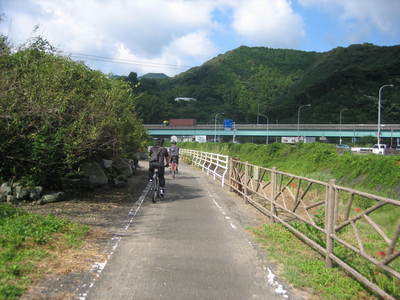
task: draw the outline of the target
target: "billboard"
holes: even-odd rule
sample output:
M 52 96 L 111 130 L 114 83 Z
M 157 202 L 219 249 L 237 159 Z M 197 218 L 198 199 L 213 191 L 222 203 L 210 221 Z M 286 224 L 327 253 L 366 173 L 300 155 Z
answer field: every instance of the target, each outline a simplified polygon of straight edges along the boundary
M 204 135 L 200 136 L 195 136 L 195 141 L 201 143 L 205 143 L 206 141 L 206 136 Z
M 290 144 L 294 144 L 299 142 L 310 143 L 316 142 L 316 138 L 314 137 L 305 137 L 301 136 L 299 137 L 292 136 L 288 137 L 282 137 L 281 140 L 282 143 Z

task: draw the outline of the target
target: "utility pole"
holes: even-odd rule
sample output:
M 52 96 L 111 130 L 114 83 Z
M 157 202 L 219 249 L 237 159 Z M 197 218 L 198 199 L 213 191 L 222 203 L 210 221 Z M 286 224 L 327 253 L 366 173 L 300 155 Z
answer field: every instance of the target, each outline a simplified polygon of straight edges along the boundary
M 344 109 L 340 110 L 339 116 L 340 130 L 340 135 L 339 144 L 342 144 L 342 112 L 345 110 L 347 110 L 347 108 L 342 108 Z
M 233 122 L 233 138 L 232 142 L 235 143 L 236 143 L 236 129 L 235 122 Z
M 381 126 L 381 97 L 382 89 L 386 87 L 394 87 L 394 85 L 392 84 L 388 84 L 380 87 L 379 92 L 378 109 L 378 118 L 377 139 L 378 149 L 380 149 L 380 144 Z
M 298 109 L 298 115 L 297 130 L 297 142 L 300 142 L 300 138 L 299 134 L 300 124 L 299 126 L 300 122 L 300 110 L 304 107 L 311 107 L 311 104 L 307 104 L 305 105 L 301 105 Z

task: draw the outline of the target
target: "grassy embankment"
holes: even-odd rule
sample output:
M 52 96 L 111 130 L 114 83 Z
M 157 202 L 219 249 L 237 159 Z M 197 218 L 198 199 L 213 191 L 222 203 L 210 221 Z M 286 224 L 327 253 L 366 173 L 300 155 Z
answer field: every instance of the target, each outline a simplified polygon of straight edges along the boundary
M 80 246 L 88 231 L 88 226 L 79 225 L 53 216 L 45 216 L 29 213 L 21 209 L 5 204 L 0 204 L 0 299 L 17 299 L 28 288 L 30 284 L 41 276 L 45 270 L 38 267 L 40 263 L 47 259 L 54 259 L 53 253 Z
M 181 143 L 181 147 L 211 152 L 215 152 L 237 157 L 244 161 L 258 165 L 268 167 L 275 167 L 279 170 L 285 171 L 290 173 L 324 181 L 331 179 L 336 179 L 338 184 L 379 195 L 396 198 L 400 198 L 400 156 L 355 155 L 351 153 L 337 154 L 334 145 L 314 143 L 294 146 L 276 143 L 267 145 L 220 143 L 206 143 L 202 144 L 196 143 Z
M 399 199 L 400 189 L 400 156 L 355 155 L 351 153 L 337 154 L 334 146 L 322 144 L 302 144 L 295 146 L 280 144 L 261 145 L 249 144 L 219 144 L 207 143 L 203 144 L 185 143 L 179 146 L 204 151 L 226 154 L 257 165 L 268 167 L 273 167 L 286 172 L 324 181 L 335 178 L 339 184 L 375 194 Z M 296 238 L 281 225 L 277 224 L 267 224 L 260 228 L 252 229 L 265 248 L 269 257 L 282 264 L 282 275 L 292 284 L 298 287 L 312 290 L 323 299 L 372 299 L 373 295 L 368 292 L 356 281 L 348 277 L 338 268 L 330 269 L 325 269 L 323 258 Z M 335 245 L 335 254 L 343 259 L 372 281 L 385 290 L 396 297 L 400 297 L 400 282 L 391 278 L 363 259 L 340 246 Z M 366 252 L 378 258 L 383 253 L 375 249 L 384 249 L 388 246 L 373 229 L 365 223 L 358 222 L 357 227 L 363 237 L 364 246 Z M 400 219 L 400 208 L 396 209 L 392 206 L 387 206 L 371 216 L 384 230 L 389 237 L 393 236 L 396 227 Z M 325 248 L 325 239 L 318 231 L 303 223 L 297 222 L 292 222 L 293 226 L 304 233 Z M 355 199 L 356 209 L 366 208 L 372 204 L 362 199 Z M 346 229 L 340 233 L 345 240 L 354 239 L 352 229 Z M 400 262 L 394 261 L 391 266 L 400 272 Z M 319 218 L 323 223 L 324 215 L 322 211 Z

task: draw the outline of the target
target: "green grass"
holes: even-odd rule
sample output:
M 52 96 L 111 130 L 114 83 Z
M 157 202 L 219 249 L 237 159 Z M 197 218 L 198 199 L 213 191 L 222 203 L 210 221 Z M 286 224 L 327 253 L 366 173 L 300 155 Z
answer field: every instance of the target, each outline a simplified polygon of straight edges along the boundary
M 303 289 L 313 294 L 320 299 L 354 300 L 359 299 L 377 299 L 363 288 L 360 283 L 345 275 L 343 271 L 337 268 L 326 269 L 324 260 L 321 256 L 299 240 L 280 224 L 269 224 L 259 228 L 253 228 L 252 230 L 262 244 L 269 258 L 279 263 L 281 271 L 281 275 L 290 283 L 296 287 Z
M 337 154 L 334 146 L 323 144 L 301 144 L 293 146 L 282 144 L 259 145 L 253 144 L 234 144 L 212 143 L 199 144 L 193 143 L 182 143 L 181 147 L 211 152 L 226 154 L 257 165 L 271 168 L 275 166 L 279 170 L 327 182 L 331 179 L 336 179 L 339 184 L 375 194 L 398 199 L 400 194 L 400 156 L 355 155 L 351 153 Z M 344 275 L 345 273 L 337 269 L 326 269 L 324 265 L 324 259 L 317 255 L 306 245 L 289 232 L 279 225 L 267 225 L 261 230 L 256 230 L 257 234 L 266 246 L 269 255 L 284 264 L 284 276 L 293 284 L 300 287 L 308 287 L 321 294 L 323 299 L 363 299 L 371 297 L 356 281 Z M 357 254 L 335 243 L 334 253 L 339 257 L 381 288 L 390 294 L 400 299 L 400 282 L 389 276 L 372 264 Z M 367 222 L 361 220 L 355 223 L 366 252 L 378 260 L 382 260 L 382 256 L 387 248 L 387 243 L 372 228 Z M 393 205 L 387 205 L 369 215 L 381 228 L 389 238 L 394 236 L 400 217 L 400 207 Z M 319 231 L 308 225 L 301 222 L 295 222 L 291 225 L 325 248 L 325 237 Z M 362 211 L 374 205 L 376 201 L 360 196 L 354 196 L 350 217 L 358 214 Z M 359 247 L 353 230 L 349 226 L 342 229 L 338 234 L 341 238 L 356 247 Z M 343 217 L 349 197 L 341 192 L 339 204 L 339 217 Z M 316 211 L 313 219 L 320 227 L 324 228 L 324 211 Z M 320 194 L 320 200 L 325 198 L 324 190 L 313 189 L 314 202 Z M 400 273 L 400 260 L 396 259 L 389 265 Z
M 400 197 L 400 156 L 359 155 L 348 152 L 341 154 L 336 153 L 334 145 L 315 143 L 292 145 L 276 143 L 267 145 L 249 144 L 215 143 L 181 143 L 179 147 L 203 151 L 220 153 L 240 158 L 243 161 L 247 161 L 256 165 L 267 167 L 275 167 L 279 170 L 319 180 L 327 181 L 334 178 L 341 185 L 376 194 L 397 199 Z
M 389 275 L 356 253 L 335 242 L 333 251 L 336 256 L 340 258 L 349 265 L 362 274 L 369 280 L 396 298 L 400 298 L 400 281 Z M 379 256 L 379 250 L 386 250 L 387 245 L 381 237 L 365 222 L 360 221 L 356 223 L 360 237 L 363 240 L 365 252 L 380 261 L 382 257 Z M 292 224 L 296 229 L 305 234 L 320 245 L 325 248 L 326 246 L 325 236 L 320 232 L 309 225 L 301 222 L 293 222 Z M 336 234 L 341 238 L 356 247 L 357 247 L 356 237 L 350 227 L 347 227 Z M 400 260 L 395 260 L 389 265 L 398 272 L 400 271 Z M 320 218 L 324 218 L 323 214 Z
M 32 281 L 32 279 L 38 271 L 36 267 L 38 263 L 48 255 L 46 247 L 52 247 L 52 243 L 56 241 L 61 243 L 66 247 L 76 247 L 81 244 L 88 231 L 88 227 L 72 223 L 66 220 L 60 219 L 50 215 L 46 216 L 32 214 L 7 204 L 0 204 L 0 299 L 18 299 L 23 293 Z

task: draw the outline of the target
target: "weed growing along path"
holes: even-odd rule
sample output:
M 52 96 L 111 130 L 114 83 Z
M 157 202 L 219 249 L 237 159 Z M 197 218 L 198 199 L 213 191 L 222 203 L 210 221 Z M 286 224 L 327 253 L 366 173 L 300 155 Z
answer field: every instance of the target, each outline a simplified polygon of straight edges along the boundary
M 0 204 L 0 211 L 0 299 L 16 299 L 20 297 L 28 286 L 40 276 L 39 268 L 47 261 L 55 258 L 63 252 L 79 247 L 82 243 L 88 231 L 88 226 L 81 225 L 49 215 L 45 216 L 29 213 L 21 209 L 12 206 L 8 204 Z
M 286 280 L 297 288 L 303 289 L 314 295 L 315 299 L 328 299 L 347 300 L 370 299 L 378 299 L 367 291 L 356 281 L 347 276 L 342 270 L 336 268 L 328 269 L 325 266 L 325 262 L 321 256 L 299 240 L 280 224 L 268 224 L 261 227 L 252 229 L 265 250 L 269 258 L 280 264 L 280 273 Z

